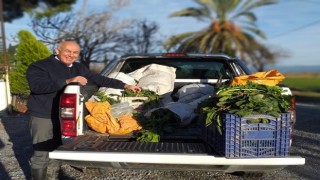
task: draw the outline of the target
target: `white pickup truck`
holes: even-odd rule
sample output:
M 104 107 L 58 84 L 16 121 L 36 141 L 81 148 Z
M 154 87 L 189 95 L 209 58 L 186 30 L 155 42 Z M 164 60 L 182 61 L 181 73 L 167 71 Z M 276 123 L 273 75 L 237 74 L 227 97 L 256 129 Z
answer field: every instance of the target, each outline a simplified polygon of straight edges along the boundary
M 236 158 L 229 158 L 222 155 L 216 154 L 214 149 L 205 141 L 206 137 L 203 137 L 203 128 L 196 126 L 184 127 L 175 131 L 175 133 L 162 136 L 160 142 L 138 142 L 131 134 L 123 135 L 114 135 L 95 132 L 88 127 L 84 118 L 86 114 L 84 103 L 99 88 L 85 87 L 81 87 L 76 84 L 71 84 L 66 87 L 61 97 L 60 112 L 60 116 L 62 132 L 62 136 L 64 144 L 54 151 L 49 154 L 49 158 L 63 161 L 88 173 L 91 171 L 98 172 L 106 168 L 137 169 L 178 170 L 194 170 L 217 171 L 228 173 L 237 173 L 245 175 L 255 175 L 279 169 L 288 166 L 305 164 L 305 159 L 301 157 L 287 155 L 279 156 L 244 158 L 240 157 Z M 129 73 L 149 64 L 158 64 L 176 68 L 176 78 L 174 84 L 175 89 L 172 93 L 174 94 L 177 89 L 187 84 L 196 83 L 210 84 L 214 86 L 218 83 L 228 83 L 233 78 L 238 76 L 251 74 L 247 67 L 239 59 L 220 54 L 172 54 L 127 55 L 109 65 L 100 73 L 106 76 L 113 72 L 118 72 Z M 295 108 L 293 107 L 290 113 L 290 124 L 291 122 L 290 134 L 292 135 L 292 129 L 295 122 Z M 287 89 L 290 94 L 289 88 L 283 87 Z

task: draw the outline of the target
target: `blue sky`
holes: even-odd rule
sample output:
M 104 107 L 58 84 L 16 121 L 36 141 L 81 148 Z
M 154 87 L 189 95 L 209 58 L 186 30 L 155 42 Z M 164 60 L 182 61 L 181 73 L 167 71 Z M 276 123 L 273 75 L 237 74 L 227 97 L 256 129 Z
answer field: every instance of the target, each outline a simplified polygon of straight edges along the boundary
M 278 61 L 277 65 L 284 65 L 288 66 L 295 65 L 320 65 L 319 49 L 320 49 L 320 24 L 320 0 L 281 0 L 276 4 L 258 8 L 254 11 L 258 18 L 257 25 L 265 33 L 268 39 L 264 41 L 268 46 L 277 49 L 282 49 L 291 55 L 287 58 L 283 58 Z M 117 13 L 117 18 L 138 18 L 145 19 L 156 22 L 160 27 L 159 33 L 167 37 L 171 35 L 183 32 L 200 30 L 206 26 L 208 23 L 200 22 L 192 18 L 168 18 L 169 14 L 187 7 L 195 7 L 198 5 L 192 0 L 130 0 L 130 5 Z M 8 40 L 7 44 L 11 43 L 11 36 L 14 36 L 20 29 L 27 29 L 32 31 L 28 25 L 30 21 L 26 15 L 25 17 L 14 21 L 10 24 L 6 22 L 5 29 Z M 87 6 L 91 10 L 98 10 L 107 6 L 107 0 L 89 0 Z M 78 0 L 78 3 L 73 7 L 76 9 L 80 8 L 83 0 Z

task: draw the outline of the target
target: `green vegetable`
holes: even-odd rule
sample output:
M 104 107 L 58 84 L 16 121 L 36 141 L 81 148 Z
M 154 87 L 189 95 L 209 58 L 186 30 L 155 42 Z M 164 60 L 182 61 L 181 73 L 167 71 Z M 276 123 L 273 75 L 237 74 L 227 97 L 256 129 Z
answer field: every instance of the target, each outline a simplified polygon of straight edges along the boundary
M 159 142 L 160 138 L 160 136 L 159 135 L 148 130 L 140 130 L 137 134 L 137 141 L 142 142 Z
M 126 89 L 125 90 L 123 93 L 123 96 L 126 97 L 148 97 L 152 99 L 157 98 L 158 96 L 155 92 L 150 90 L 142 89 L 140 93 L 136 93 L 130 90 Z
M 137 141 L 144 142 L 158 142 L 161 134 L 168 133 L 172 133 L 178 125 L 180 121 L 179 117 L 168 109 L 159 109 L 155 110 L 151 113 L 150 117 L 144 117 L 144 113 L 152 109 L 160 107 L 159 95 L 157 95 L 154 91 L 142 89 L 140 93 L 135 93 L 129 90 L 125 90 L 123 94 L 124 97 L 148 97 L 148 100 L 141 106 L 140 110 L 134 113 L 135 118 L 139 123 L 142 127 L 142 130 L 140 130 L 137 137 Z
M 132 91 L 127 89 L 123 92 L 123 96 L 126 97 L 148 97 L 148 100 L 144 102 L 144 103 L 141 107 L 141 111 L 147 111 L 154 108 L 160 107 L 159 95 L 155 93 L 156 92 L 150 90 L 142 89 L 140 93 L 135 93 Z
M 245 85 L 221 86 L 212 97 L 206 100 L 199 104 L 198 109 L 200 112 L 205 114 L 206 118 L 206 124 L 207 126 L 214 122 L 219 132 L 221 132 L 221 127 L 222 123 L 221 116 L 222 113 L 228 113 L 235 114 L 239 115 L 243 117 L 254 114 L 266 114 L 277 117 L 283 112 L 288 112 L 292 105 L 291 100 L 291 96 L 287 95 L 283 95 L 283 89 L 278 86 L 270 86 L 249 82 Z M 260 120 L 255 121 L 255 120 L 249 121 L 252 123 L 256 122 L 263 123 L 268 123 L 270 120 Z
M 175 128 L 179 125 L 180 119 L 178 115 L 167 109 L 165 109 L 159 108 L 161 109 L 154 110 L 149 117 L 146 117 L 144 116 L 140 118 L 138 118 L 139 124 L 145 129 L 149 130 L 158 134 L 170 133 L 174 132 Z
M 263 118 L 255 118 L 257 119 L 252 119 L 248 120 L 248 124 L 253 124 L 262 123 L 266 124 L 270 123 L 269 119 Z
M 96 100 L 94 101 L 100 102 L 104 102 L 108 101 L 111 105 L 118 103 L 120 103 L 120 101 L 114 99 L 107 96 L 105 92 L 101 91 L 98 91 L 94 93 L 94 96 L 98 97 L 94 99 Z
M 138 113 L 134 114 L 136 119 L 142 127 L 141 131 L 145 133 L 145 131 L 150 132 L 159 136 L 159 137 L 164 134 L 169 133 L 173 133 L 175 129 L 179 126 L 180 122 L 180 119 L 178 115 L 167 109 L 163 109 L 159 108 L 161 109 L 154 110 L 149 117 L 145 117 L 142 113 Z M 152 142 L 147 140 L 151 140 L 149 132 L 148 135 L 149 136 L 145 135 L 143 137 L 144 142 Z M 137 140 L 140 141 L 141 133 L 139 134 L 138 132 L 138 136 Z

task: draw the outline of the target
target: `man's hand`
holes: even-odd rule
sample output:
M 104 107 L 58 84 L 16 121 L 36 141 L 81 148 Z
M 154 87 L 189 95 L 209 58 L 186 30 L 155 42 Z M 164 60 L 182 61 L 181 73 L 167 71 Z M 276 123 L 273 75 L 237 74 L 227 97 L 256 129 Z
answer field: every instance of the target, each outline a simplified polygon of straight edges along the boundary
M 141 92 L 141 88 L 137 86 L 125 84 L 124 88 L 127 89 L 129 89 L 136 93 L 140 93 Z
M 79 84 L 83 86 L 87 84 L 88 80 L 84 77 L 82 76 L 77 76 L 66 80 L 67 85 L 68 84 L 72 82 L 78 82 Z

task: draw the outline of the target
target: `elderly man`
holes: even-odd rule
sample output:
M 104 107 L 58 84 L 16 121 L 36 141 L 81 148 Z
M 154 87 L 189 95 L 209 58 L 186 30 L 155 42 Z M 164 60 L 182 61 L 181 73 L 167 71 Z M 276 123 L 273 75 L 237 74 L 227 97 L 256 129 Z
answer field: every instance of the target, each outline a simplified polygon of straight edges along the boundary
M 79 63 L 75 62 L 78 58 L 80 53 L 80 47 L 75 41 L 65 41 L 60 43 L 58 48 L 54 51 L 57 53 L 45 59 L 44 59 L 31 64 L 27 71 L 27 78 L 31 92 L 28 102 L 28 109 L 30 113 L 30 129 L 34 151 L 34 152 L 30 160 L 31 164 L 31 174 L 33 179 L 57 179 L 59 167 L 57 168 L 55 173 L 47 173 L 47 168 L 49 164 L 48 153 L 61 145 L 60 123 L 58 115 L 59 113 L 59 101 L 60 95 L 66 85 L 72 82 L 76 82 L 82 85 L 86 85 L 89 80 L 100 86 L 122 89 L 129 89 L 137 93 L 141 91 L 139 87 L 126 84 L 119 80 L 106 77 L 90 72 L 85 66 Z

